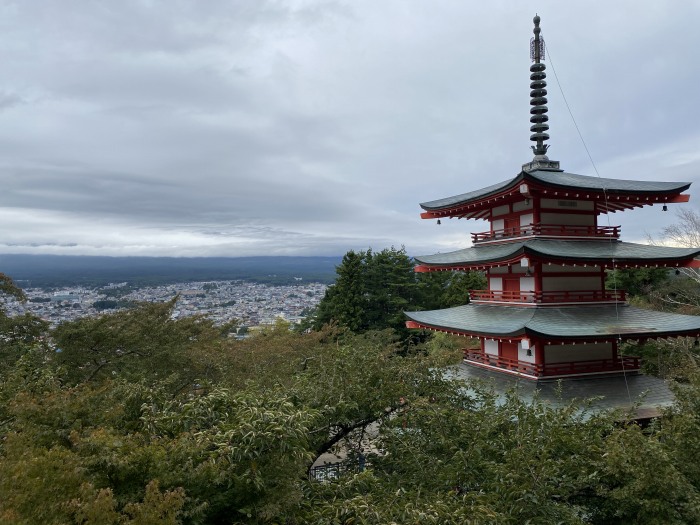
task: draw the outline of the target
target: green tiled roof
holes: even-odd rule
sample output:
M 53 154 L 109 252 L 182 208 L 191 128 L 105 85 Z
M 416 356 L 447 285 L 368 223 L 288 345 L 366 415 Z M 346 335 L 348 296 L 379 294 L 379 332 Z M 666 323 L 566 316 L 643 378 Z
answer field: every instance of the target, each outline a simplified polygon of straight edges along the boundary
M 692 183 L 684 182 L 641 181 L 635 180 L 612 179 L 581 175 L 563 172 L 538 170 L 526 174 L 534 179 L 548 185 L 594 191 L 603 191 L 615 193 L 633 193 L 637 194 L 646 193 L 658 194 L 663 193 L 676 193 L 685 191 Z
M 593 378 L 589 377 L 534 381 L 496 371 L 485 370 L 465 363 L 452 369 L 457 377 L 467 380 L 477 380 L 491 386 L 498 395 L 504 395 L 508 390 L 517 389 L 520 397 L 529 401 L 537 394 L 541 400 L 554 407 L 565 407 L 574 399 L 581 400 L 594 398 L 589 408 L 594 412 L 617 409 L 635 411 L 637 417 L 651 417 L 660 415 L 662 409 L 672 405 L 675 398 L 665 381 L 656 377 L 639 374 L 628 374 L 626 378 L 620 375 Z
M 529 335 L 555 339 L 590 338 L 606 338 L 619 335 L 625 338 L 647 337 L 663 337 L 700 334 L 700 316 L 682 315 L 641 309 L 626 305 L 580 306 L 527 308 L 507 306 L 469 304 L 448 309 L 417 312 L 405 312 L 408 318 L 431 328 L 460 332 L 468 334 L 500 337 Z
M 419 204 L 424 210 L 433 211 L 470 203 L 489 196 L 520 183 L 529 181 L 555 187 L 585 190 L 596 192 L 620 193 L 637 195 L 648 194 L 675 194 L 686 190 L 692 183 L 684 182 L 668 182 L 609 179 L 575 174 L 558 171 L 537 170 L 530 172 L 522 172 L 513 178 L 478 190 Z
M 501 244 L 481 245 L 441 254 L 418 256 L 413 259 L 420 264 L 431 266 L 465 266 L 509 260 L 520 255 L 546 258 L 553 261 L 575 259 L 583 263 L 601 262 L 615 260 L 621 263 L 642 263 L 653 260 L 671 262 L 692 259 L 700 254 L 700 248 L 679 248 L 630 243 L 613 240 L 589 241 L 573 240 L 535 239 Z

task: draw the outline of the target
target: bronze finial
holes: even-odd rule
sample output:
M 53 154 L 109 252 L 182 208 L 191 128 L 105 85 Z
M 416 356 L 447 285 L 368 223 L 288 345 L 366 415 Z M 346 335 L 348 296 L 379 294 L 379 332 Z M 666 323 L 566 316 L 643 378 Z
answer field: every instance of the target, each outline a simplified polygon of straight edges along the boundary
M 558 169 L 560 163 L 549 160 L 546 155 L 549 145 L 543 143 L 549 139 L 547 131 L 549 129 L 547 111 L 546 66 L 542 62 L 545 57 L 545 42 L 540 36 L 540 17 L 536 15 L 533 19 L 534 25 L 533 32 L 535 36 L 530 41 L 530 52 L 533 63 L 530 67 L 531 108 L 530 112 L 531 116 L 530 121 L 532 125 L 530 129 L 532 133 L 530 140 L 536 143 L 532 148 L 534 155 L 534 161 L 525 166 L 532 166 L 534 170 L 540 167 L 554 169 Z

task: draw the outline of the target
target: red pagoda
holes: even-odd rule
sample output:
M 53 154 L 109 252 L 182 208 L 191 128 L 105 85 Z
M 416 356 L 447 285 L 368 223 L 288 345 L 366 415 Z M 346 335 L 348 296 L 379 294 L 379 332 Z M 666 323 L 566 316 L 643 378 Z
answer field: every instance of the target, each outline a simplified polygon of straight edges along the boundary
M 548 126 L 544 42 L 540 35 L 540 18 L 536 16 L 531 48 L 531 127 L 534 157 L 514 178 L 474 191 L 421 204 L 425 220 L 450 218 L 485 219 L 491 224 L 488 231 L 471 234 L 473 246 L 453 252 L 415 257 L 417 272 L 481 270 L 486 274 L 489 289 L 470 292 L 470 304 L 444 310 L 407 312 L 409 328 L 429 329 L 480 339 L 480 349 L 465 350 L 465 364 L 534 380 L 603 376 L 639 372 L 640 358 L 619 355 L 618 349 L 621 342 L 685 336 L 700 337 L 700 317 L 645 310 L 627 305 L 624 291 L 605 289 L 607 269 L 700 267 L 700 249 L 673 248 L 621 242 L 619 226 L 602 225 L 599 219 L 606 214 L 646 206 L 688 202 L 688 182 L 655 182 L 599 178 L 568 173 L 547 157 Z

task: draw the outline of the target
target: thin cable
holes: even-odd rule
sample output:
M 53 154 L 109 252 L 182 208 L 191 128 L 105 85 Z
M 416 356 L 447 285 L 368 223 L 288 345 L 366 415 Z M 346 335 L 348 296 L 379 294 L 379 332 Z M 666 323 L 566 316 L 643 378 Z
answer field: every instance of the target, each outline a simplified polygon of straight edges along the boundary
M 609 229 L 611 227 L 610 220 L 610 211 L 608 207 L 608 199 L 606 186 L 604 180 L 600 175 L 596 165 L 578 125 L 572 111 L 564 92 L 556 71 L 549 46 L 548 46 L 547 51 L 554 76 L 566 107 L 585 150 L 590 161 L 597 176 L 602 182 L 603 193 L 606 210 L 606 217 Z M 613 248 L 613 243 L 614 239 L 611 237 L 609 242 L 613 274 L 613 289 L 615 297 L 615 309 L 617 326 L 619 326 L 619 309 L 617 297 L 618 292 L 617 288 L 616 263 Z M 620 359 L 618 344 L 622 342 L 622 334 L 618 333 L 616 342 L 618 357 L 622 365 L 623 375 L 630 405 L 633 405 L 627 378 L 624 359 Z

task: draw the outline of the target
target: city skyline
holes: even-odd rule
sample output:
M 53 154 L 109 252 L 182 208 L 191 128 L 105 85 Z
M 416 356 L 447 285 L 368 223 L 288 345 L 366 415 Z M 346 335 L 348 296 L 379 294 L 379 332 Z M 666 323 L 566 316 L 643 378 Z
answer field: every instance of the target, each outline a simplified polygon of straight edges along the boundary
M 700 74 L 694 55 L 700 40 L 694 25 L 700 14 L 700 1 L 640 5 L 636 2 L 539 2 L 535 7 L 499 2 L 481 5 L 447 0 L 429 3 L 396 1 L 194 2 L 129 1 L 103 5 L 77 0 L 66 4 L 4 3 L 0 20 L 0 178 L 4 187 L 0 195 L 0 253 L 143 256 L 339 255 L 349 250 L 405 245 L 410 255 L 466 248 L 470 232 L 488 228 L 482 222 L 420 220 L 419 202 L 461 193 L 511 178 L 532 158 L 529 137 L 529 42 L 535 10 L 540 16 L 547 49 L 551 157 L 569 172 L 596 176 L 558 87 L 558 79 L 601 177 L 698 182 L 700 170 L 700 111 L 695 92 Z M 674 222 L 675 214 L 656 206 L 628 215 L 601 216 L 601 224 L 621 225 L 625 241 L 640 241 Z M 689 208 L 697 210 L 694 184 Z

